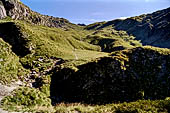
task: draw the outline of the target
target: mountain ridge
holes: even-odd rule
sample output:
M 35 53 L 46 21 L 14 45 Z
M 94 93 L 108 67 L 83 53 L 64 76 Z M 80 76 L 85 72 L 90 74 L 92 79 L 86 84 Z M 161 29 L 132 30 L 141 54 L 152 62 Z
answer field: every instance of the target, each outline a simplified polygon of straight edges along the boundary
M 111 26 L 113 30 L 114 29 L 119 31 L 121 30 L 125 31 L 129 34 L 134 36 L 136 40 L 140 40 L 143 45 L 148 45 L 165 48 L 170 48 L 169 44 L 170 42 L 170 35 L 168 31 L 170 30 L 170 8 L 165 9 L 161 10 L 160 10 L 150 14 L 146 14 L 138 16 L 132 17 L 125 19 L 117 19 L 112 21 L 95 23 L 88 26 L 84 29 L 90 30 L 92 29 L 96 29 L 98 30 L 108 28 L 106 27 Z
M 54 27 L 58 28 L 59 27 L 61 28 L 72 27 L 73 24 L 71 23 L 67 20 L 63 18 L 61 18 L 45 15 L 41 15 L 41 14 L 31 10 L 28 6 L 24 5 L 23 3 L 18 0 L 1 0 L 1 12 L 5 12 L 4 13 L 0 13 L 0 17 L 2 18 L 6 18 L 4 17 L 8 16 L 13 19 L 18 20 L 22 20 L 38 25 L 42 25 L 50 27 Z

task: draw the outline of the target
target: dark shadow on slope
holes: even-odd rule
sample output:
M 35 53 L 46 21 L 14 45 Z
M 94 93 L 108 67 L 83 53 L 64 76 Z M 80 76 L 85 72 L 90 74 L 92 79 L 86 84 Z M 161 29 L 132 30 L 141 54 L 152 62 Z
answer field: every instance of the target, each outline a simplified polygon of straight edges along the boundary
M 115 39 L 111 39 L 105 38 L 103 39 L 99 39 L 99 41 L 97 45 L 99 45 L 101 48 L 103 53 L 104 52 L 109 52 L 110 53 L 114 51 L 124 50 L 126 48 L 122 45 L 120 45 L 114 46 L 117 44 L 115 44 L 117 40 Z M 92 43 L 93 45 L 93 42 Z
M 90 44 L 97 45 L 101 47 L 101 51 L 104 52 L 109 52 L 109 53 L 114 51 L 123 50 L 127 47 L 124 47 L 124 46 L 120 44 L 121 45 L 117 45 L 114 43 L 117 43 L 115 42 L 119 40 L 108 38 L 103 38 L 99 36 L 90 36 L 86 38 L 92 41 L 90 41 Z
M 152 50 L 146 50 L 138 48 L 133 51 L 129 54 L 129 53 L 114 58 L 108 57 L 101 58 L 96 61 L 85 64 L 77 67 L 78 71 L 73 68 L 69 68 L 57 69 L 52 76 L 51 84 L 50 88 L 52 104 L 54 105 L 57 103 L 65 102 L 66 103 L 73 103 L 75 102 L 89 104 L 106 104 L 116 102 L 125 102 L 135 101 L 139 99 L 149 99 L 153 100 L 158 99 L 163 99 L 166 97 L 170 96 L 170 90 L 169 92 L 170 84 L 170 59 L 170 55 L 162 55 Z M 129 62 L 127 59 L 126 55 L 128 55 Z
M 109 58 L 105 57 L 107 58 L 103 58 L 97 62 L 92 62 L 78 67 L 79 71 L 75 72 L 76 71 L 70 68 L 65 68 L 61 70 L 56 72 L 52 77 L 50 92 L 51 90 L 51 96 L 52 104 L 64 102 L 69 103 L 76 103 L 74 102 L 89 104 L 106 104 L 116 102 L 132 101 L 137 99 L 136 94 L 138 92 L 137 88 L 136 91 L 129 90 L 128 86 L 131 87 L 133 86 L 132 81 L 128 80 L 125 83 L 124 80 L 120 78 L 123 76 L 124 72 L 120 67 L 121 64 L 113 59 Z M 116 69 L 112 69 L 112 64 L 118 67 Z
M 14 24 L 16 23 L 11 22 L 8 22 L 4 23 L 0 23 L 0 36 L 5 42 L 9 43 L 12 47 L 12 51 L 17 55 L 21 57 L 27 56 L 26 55 L 31 53 L 29 49 L 29 48 L 26 47 L 26 46 L 28 42 L 28 40 L 23 35 L 20 31 L 20 28 L 19 27 Z

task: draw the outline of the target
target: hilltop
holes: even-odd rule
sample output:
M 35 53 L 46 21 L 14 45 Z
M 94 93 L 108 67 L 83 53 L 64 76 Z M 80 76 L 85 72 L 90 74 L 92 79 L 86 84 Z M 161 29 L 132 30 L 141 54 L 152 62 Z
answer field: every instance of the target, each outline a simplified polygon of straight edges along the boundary
M 67 19 L 43 15 L 33 11 L 19 0 L 0 0 L 0 59 L 0 93 L 1 107 L 6 110 L 12 111 L 47 112 L 102 112 L 128 113 L 135 112 L 163 112 L 168 113 L 170 110 L 170 103 L 169 99 L 170 95 L 170 49 L 169 43 L 170 8 L 162 10 L 149 14 L 128 18 L 124 20 L 119 19 L 106 22 L 99 22 L 88 25 L 77 25 L 70 22 Z

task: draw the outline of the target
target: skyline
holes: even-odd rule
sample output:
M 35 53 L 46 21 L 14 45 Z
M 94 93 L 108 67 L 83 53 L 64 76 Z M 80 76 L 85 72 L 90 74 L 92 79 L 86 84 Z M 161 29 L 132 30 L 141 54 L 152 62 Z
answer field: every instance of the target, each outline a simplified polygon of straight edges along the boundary
M 56 17 L 65 18 L 74 23 L 81 23 L 88 24 L 96 22 L 114 20 L 114 19 L 123 18 L 141 15 L 142 14 L 151 13 L 158 10 L 164 9 L 170 7 L 170 1 L 168 0 L 121 0 L 117 1 L 111 0 L 84 0 L 47 0 L 49 1 L 43 0 L 20 0 L 28 6 L 34 11 L 47 15 Z

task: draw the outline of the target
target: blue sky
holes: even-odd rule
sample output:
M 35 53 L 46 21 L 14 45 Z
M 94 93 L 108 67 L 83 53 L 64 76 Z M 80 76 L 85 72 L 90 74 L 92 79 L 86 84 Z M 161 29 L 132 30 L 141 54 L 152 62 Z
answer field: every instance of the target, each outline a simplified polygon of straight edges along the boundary
M 33 10 L 39 12 L 39 13 L 52 16 L 65 18 L 74 23 L 83 23 L 88 24 L 93 23 L 99 21 L 105 21 L 112 20 L 117 18 L 121 18 L 135 16 L 147 13 L 149 13 L 162 9 L 170 7 L 170 0 L 20 0 L 28 6 Z

